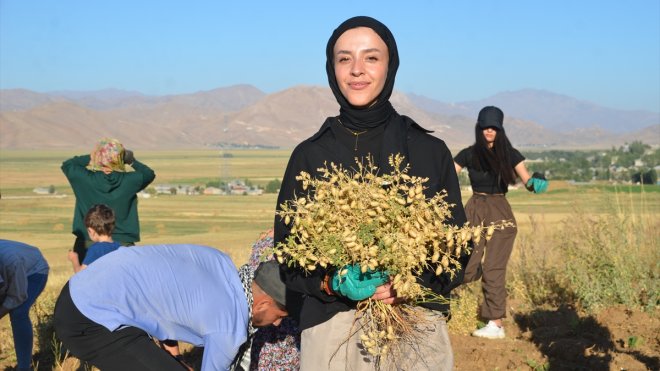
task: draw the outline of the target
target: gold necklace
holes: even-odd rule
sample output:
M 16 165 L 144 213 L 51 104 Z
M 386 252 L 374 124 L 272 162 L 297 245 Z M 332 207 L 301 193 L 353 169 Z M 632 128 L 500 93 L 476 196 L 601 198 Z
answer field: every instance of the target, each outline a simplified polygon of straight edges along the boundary
M 338 121 L 343 128 L 355 137 L 354 151 L 357 151 L 358 147 L 358 139 L 359 135 L 366 133 L 369 130 L 358 131 L 354 131 L 345 126 L 342 121 L 338 118 Z

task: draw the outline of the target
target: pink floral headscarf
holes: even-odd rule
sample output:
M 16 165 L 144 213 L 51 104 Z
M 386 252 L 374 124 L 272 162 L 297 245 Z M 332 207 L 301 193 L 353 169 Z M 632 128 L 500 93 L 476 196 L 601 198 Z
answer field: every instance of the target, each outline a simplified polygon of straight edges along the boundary
M 87 168 L 93 171 L 103 171 L 107 172 L 111 171 L 124 172 L 125 170 L 124 160 L 123 159 L 125 150 L 123 145 L 118 140 L 111 138 L 103 138 L 96 144 L 95 148 L 92 152 L 90 162 Z

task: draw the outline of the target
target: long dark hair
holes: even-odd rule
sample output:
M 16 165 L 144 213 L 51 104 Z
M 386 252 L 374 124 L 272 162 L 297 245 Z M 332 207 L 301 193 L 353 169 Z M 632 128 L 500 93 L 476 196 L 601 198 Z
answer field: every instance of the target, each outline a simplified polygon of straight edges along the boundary
M 475 143 L 472 147 L 473 157 L 473 166 L 478 170 L 490 172 L 498 178 L 501 183 L 506 184 L 515 184 L 516 176 L 511 166 L 510 154 L 512 150 L 512 146 L 506 135 L 504 129 L 495 129 L 497 132 L 492 148 L 489 148 L 486 140 L 483 134 L 483 129 L 477 124 L 475 127 Z

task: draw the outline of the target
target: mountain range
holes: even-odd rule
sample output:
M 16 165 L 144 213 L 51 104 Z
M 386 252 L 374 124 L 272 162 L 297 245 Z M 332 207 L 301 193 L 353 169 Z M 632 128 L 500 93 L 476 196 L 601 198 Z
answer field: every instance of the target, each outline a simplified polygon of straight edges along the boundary
M 90 149 L 95 141 L 104 136 L 115 137 L 131 148 L 150 149 L 252 147 L 268 147 L 291 148 L 317 131 L 326 117 L 338 115 L 338 105 L 327 87 L 299 85 L 269 95 L 251 85 L 236 85 L 190 94 L 159 96 L 149 96 L 136 92 L 112 89 L 97 91 L 60 91 L 41 93 L 23 89 L 0 89 L 0 149 Z M 496 105 L 505 111 L 504 126 L 513 145 L 521 149 L 566 149 L 609 148 L 638 140 L 647 144 L 660 145 L 660 112 L 617 110 L 542 90 L 525 89 L 511 92 L 505 92 L 480 100 L 450 104 L 422 96 L 395 91 L 390 100 L 398 112 L 407 115 L 445 141 L 451 149 L 458 149 L 474 142 L 474 127 L 478 110 L 487 105 Z

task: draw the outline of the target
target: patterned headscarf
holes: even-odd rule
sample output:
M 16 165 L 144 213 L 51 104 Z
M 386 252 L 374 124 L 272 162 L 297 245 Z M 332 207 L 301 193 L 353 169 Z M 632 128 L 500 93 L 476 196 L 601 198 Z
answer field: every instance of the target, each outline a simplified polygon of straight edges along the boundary
M 244 370 L 241 366 L 244 356 L 251 347 L 253 336 L 257 330 L 252 324 L 252 308 L 253 304 L 252 285 L 254 278 L 255 267 L 254 268 L 248 264 L 244 264 L 239 268 L 238 272 L 248 304 L 248 334 L 246 342 L 241 345 L 229 369 L 235 371 Z
M 248 326 L 248 336 L 253 335 L 256 330 L 253 326 L 251 321 L 252 317 L 252 309 L 253 301 L 252 288 L 252 284 L 254 277 L 255 269 L 248 264 L 245 264 L 239 268 L 238 272 L 248 304 L 249 317 Z
M 93 171 L 102 171 L 106 169 L 119 172 L 124 172 L 125 170 L 124 160 L 123 159 L 125 150 L 123 145 L 118 140 L 111 138 L 102 138 L 96 145 L 95 149 L 92 152 L 90 162 L 87 168 Z

